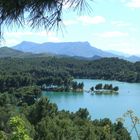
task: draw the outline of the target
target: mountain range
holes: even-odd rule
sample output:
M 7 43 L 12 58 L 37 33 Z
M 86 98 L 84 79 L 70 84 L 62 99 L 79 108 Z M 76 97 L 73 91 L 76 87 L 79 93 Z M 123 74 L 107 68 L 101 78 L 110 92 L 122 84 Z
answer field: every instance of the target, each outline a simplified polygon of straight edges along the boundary
M 19 50 L 19 51 L 35 53 L 37 54 L 42 53 L 50 53 L 58 55 L 76 56 L 85 57 L 92 57 L 96 55 L 103 57 L 114 57 L 115 55 L 111 53 L 107 52 L 101 50 L 91 46 L 88 42 L 69 42 L 53 43 L 52 42 L 44 43 L 40 44 L 31 42 L 25 42 L 25 41 L 13 47 L 13 49 Z
M 53 43 L 51 42 L 39 44 L 40 43 L 29 42 L 25 41 L 15 46 L 8 48 L 10 47 L 4 47 L 0 48 L 0 57 L 36 57 L 51 56 L 66 57 L 73 57 L 77 59 L 85 59 L 92 60 L 99 59 L 105 57 L 116 57 L 127 60 L 133 62 L 140 61 L 140 57 L 136 56 L 131 56 L 124 54 L 120 52 L 112 51 L 104 51 L 95 47 L 91 46 L 88 42 L 69 42 Z

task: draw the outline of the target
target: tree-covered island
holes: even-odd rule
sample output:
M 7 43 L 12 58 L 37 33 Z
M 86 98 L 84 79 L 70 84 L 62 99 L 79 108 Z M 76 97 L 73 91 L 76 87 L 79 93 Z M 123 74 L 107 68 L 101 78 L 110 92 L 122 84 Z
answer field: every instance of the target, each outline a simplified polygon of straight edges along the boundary
M 84 84 L 83 82 L 79 83 L 75 81 L 69 81 L 69 82 L 68 84 L 65 80 L 65 83 L 62 79 L 55 85 L 54 86 L 52 82 L 52 85 L 51 83 L 47 85 L 44 81 L 44 83 L 41 87 L 41 89 L 47 91 L 62 92 L 83 92 Z
M 118 94 L 119 88 L 118 86 L 113 87 L 113 85 L 111 84 L 104 84 L 104 85 L 101 83 L 98 84 L 94 86 L 96 87 L 92 86 L 90 89 L 91 94 L 92 93 L 99 94 Z

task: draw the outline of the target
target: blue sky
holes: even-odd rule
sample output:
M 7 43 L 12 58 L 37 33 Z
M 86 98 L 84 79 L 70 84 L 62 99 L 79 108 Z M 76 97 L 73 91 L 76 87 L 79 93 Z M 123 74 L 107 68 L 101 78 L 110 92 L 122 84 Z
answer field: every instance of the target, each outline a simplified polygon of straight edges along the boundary
M 64 9 L 63 16 L 63 34 L 62 31 L 55 32 L 57 31 L 51 31 L 47 33 L 44 29 L 39 29 L 41 30 L 36 29 L 32 30 L 28 27 L 28 25 L 24 28 L 13 27 L 5 28 L 5 32 L 4 36 L 5 40 L 2 44 L 9 47 L 17 44 L 23 41 L 30 41 L 39 43 L 48 42 L 65 42 L 84 41 L 88 41 L 91 45 L 103 50 L 114 50 L 131 54 L 135 54 L 140 55 L 140 0 L 95 0 L 90 4 L 93 10 L 91 14 L 78 15 L 71 11 L 66 10 L 66 6 Z

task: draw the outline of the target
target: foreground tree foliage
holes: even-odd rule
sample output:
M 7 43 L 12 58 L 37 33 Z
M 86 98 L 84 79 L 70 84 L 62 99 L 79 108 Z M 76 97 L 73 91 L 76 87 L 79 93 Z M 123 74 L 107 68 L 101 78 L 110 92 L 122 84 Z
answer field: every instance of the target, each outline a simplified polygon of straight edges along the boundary
M 9 1 L 4 0 L 0 0 L 0 34 L 1 32 L 0 36 L 1 38 L 3 26 L 10 26 L 13 22 L 13 25 L 18 25 L 23 26 L 28 24 L 33 28 L 38 28 L 40 27 L 49 30 L 54 27 L 57 26 L 57 28 L 59 27 L 60 23 L 62 20 L 62 13 L 63 11 L 65 6 L 68 7 L 64 9 L 71 9 L 74 11 L 76 11 L 79 13 L 88 11 L 89 13 L 91 10 L 91 9 L 89 5 L 89 1 L 87 0 L 7 0 Z
M 16 117 L 11 117 L 9 123 L 10 126 L 12 130 L 11 139 L 12 140 L 32 140 L 29 136 L 28 132 L 27 134 L 27 128 L 26 130 L 25 122 L 18 116 L 14 116 Z
M 121 122 L 113 123 L 108 119 L 98 120 L 91 120 L 88 112 L 87 109 L 79 109 L 79 111 L 72 113 L 63 110 L 59 112 L 56 105 L 49 102 L 47 98 L 40 98 L 36 103 L 31 106 L 24 106 L 24 105 L 19 108 L 19 112 L 17 109 L 11 109 L 12 113 L 6 112 L 6 109 L 3 109 L 4 113 L 2 113 L 2 108 L 0 108 L 1 117 L 0 122 L 0 137 L 5 138 L 8 140 L 32 140 L 30 139 L 39 140 L 61 140 L 65 139 L 70 140 L 95 140 L 93 139 L 102 140 L 107 140 L 111 139 L 120 140 L 130 140 L 131 138 L 129 134 Z M 4 114 L 8 114 L 6 121 L 3 120 L 2 117 Z M 4 127 L 1 127 L 3 123 Z

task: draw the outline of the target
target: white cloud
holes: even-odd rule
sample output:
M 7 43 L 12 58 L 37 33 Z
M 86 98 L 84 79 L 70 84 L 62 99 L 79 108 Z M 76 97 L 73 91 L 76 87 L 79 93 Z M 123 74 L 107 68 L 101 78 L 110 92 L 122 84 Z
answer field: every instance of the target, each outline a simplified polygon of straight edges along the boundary
M 50 38 L 49 36 L 47 40 L 50 42 L 62 42 L 60 41 L 62 40 L 57 37 L 50 36 Z
M 119 27 L 126 27 L 131 26 L 131 23 L 129 23 L 122 21 L 112 21 L 111 24 L 116 26 Z
M 128 0 L 130 1 L 126 2 L 126 6 L 133 8 L 140 8 L 140 0 Z
M 57 36 L 56 38 L 56 33 L 51 31 L 49 32 L 44 31 L 36 32 L 27 31 L 25 32 L 7 32 L 6 31 L 5 36 L 9 39 L 13 38 L 11 39 L 15 38 L 14 39 L 16 38 L 17 40 L 21 40 L 28 37 L 32 37 L 37 38 L 38 41 L 38 37 L 39 39 L 41 36 L 42 40 L 44 38 L 55 38 L 56 41 Z M 50 39 L 52 40 L 54 39 Z
M 125 42 L 117 42 L 109 44 L 109 47 L 112 48 L 117 51 L 119 50 L 121 52 L 126 53 L 131 55 L 136 54 L 138 54 L 138 50 L 134 49 L 134 48 L 131 42 L 127 42 L 123 41 Z
M 137 32 L 139 30 L 137 28 L 133 27 L 129 28 L 129 30 L 133 32 Z
M 119 0 L 123 3 L 127 1 L 125 0 Z
M 22 41 L 15 39 L 7 39 L 4 41 L 2 41 L 2 46 L 12 46 L 16 45 Z
M 13 46 L 18 44 L 23 41 L 32 41 L 33 37 L 34 39 L 34 41 L 38 43 L 49 42 L 60 42 L 61 40 L 57 37 L 56 33 L 51 31 L 49 32 L 43 31 L 35 32 L 27 31 L 23 32 L 19 31 L 21 32 L 5 32 L 5 41 L 2 42 L 2 46 Z
M 29 36 L 43 36 L 54 35 L 54 32 L 45 32 L 47 31 L 33 32 L 29 31 L 21 32 L 17 31 L 19 32 L 7 32 L 3 35 L 8 36 L 16 37 Z
M 79 16 L 79 17 L 73 20 L 65 20 L 63 21 L 64 25 L 68 26 L 71 25 L 80 24 L 81 23 L 86 25 L 93 24 L 99 24 L 107 22 L 106 21 L 106 19 L 104 17 L 100 16 L 93 16 L 95 17 L 87 16 Z
M 80 16 L 78 19 L 78 21 L 82 22 L 84 24 L 96 24 L 105 23 L 106 21 L 106 19 L 104 17 L 100 16 L 91 17 L 89 16 Z
M 125 49 L 127 48 L 125 48 L 124 47 L 126 47 L 130 46 L 130 43 L 128 42 L 117 42 L 119 43 L 114 43 L 113 45 L 113 43 L 109 45 L 112 47 L 116 48 L 121 47 L 122 49 L 122 47 Z
M 32 32 L 34 36 L 39 36 L 43 37 L 54 36 L 56 35 L 54 32 L 50 31 L 49 32 L 45 31 L 40 31 L 42 32 Z
M 116 37 L 128 36 L 128 33 L 126 32 L 114 31 L 110 31 L 112 32 L 104 32 L 98 35 L 101 37 L 107 38 Z
M 24 36 L 25 35 L 26 36 L 33 35 L 33 33 L 31 32 L 6 32 L 5 35 L 7 36 L 11 36 L 15 37 Z
M 65 20 L 63 21 L 64 25 L 69 26 L 69 25 L 73 25 L 79 23 L 75 20 Z

